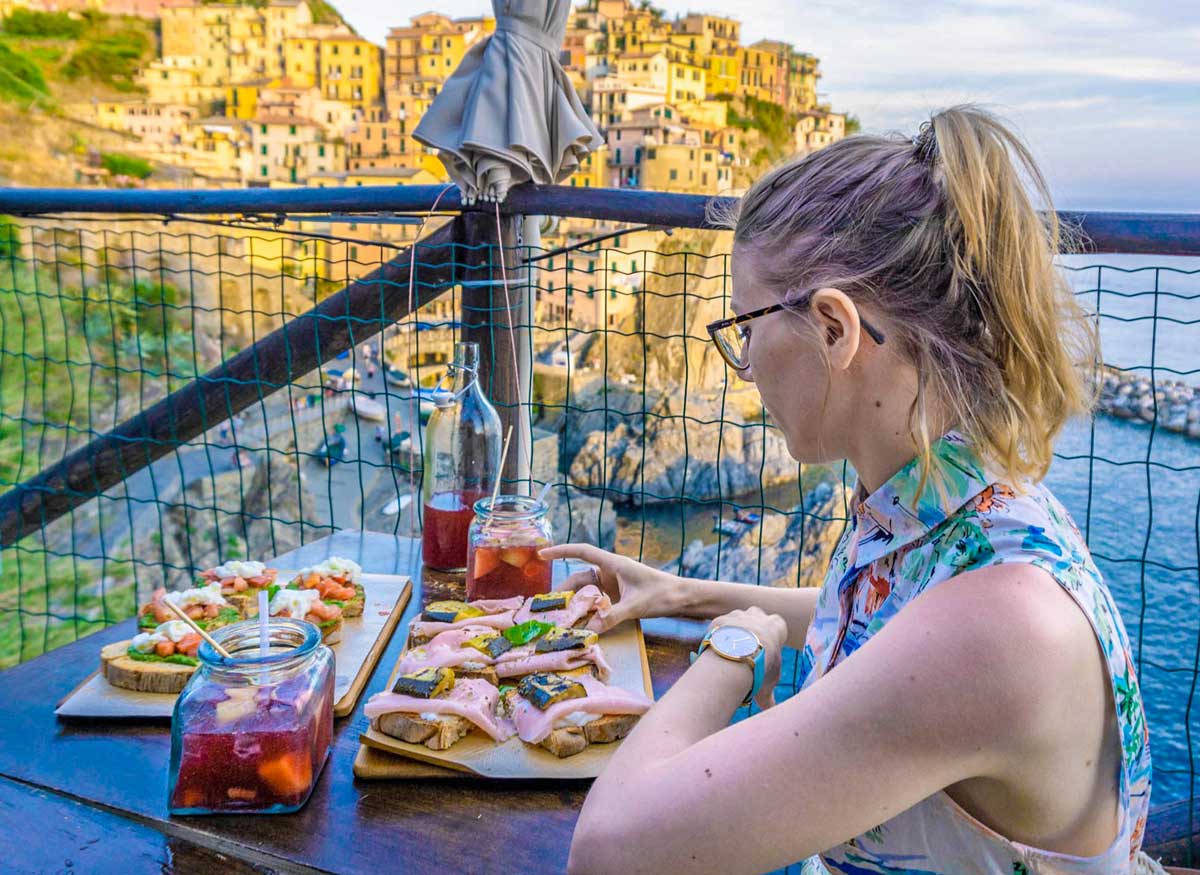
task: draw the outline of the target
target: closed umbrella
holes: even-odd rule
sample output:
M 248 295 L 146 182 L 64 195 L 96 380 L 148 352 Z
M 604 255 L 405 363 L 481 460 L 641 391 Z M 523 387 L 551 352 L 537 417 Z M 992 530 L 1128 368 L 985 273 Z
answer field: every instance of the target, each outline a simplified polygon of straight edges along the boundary
M 564 181 L 578 166 L 585 155 L 602 142 L 600 133 L 589 118 L 558 59 L 572 0 L 492 0 L 496 21 L 495 34 L 471 48 L 416 127 L 413 137 L 436 150 L 467 204 L 482 200 L 503 201 L 512 185 L 528 181 L 546 184 Z

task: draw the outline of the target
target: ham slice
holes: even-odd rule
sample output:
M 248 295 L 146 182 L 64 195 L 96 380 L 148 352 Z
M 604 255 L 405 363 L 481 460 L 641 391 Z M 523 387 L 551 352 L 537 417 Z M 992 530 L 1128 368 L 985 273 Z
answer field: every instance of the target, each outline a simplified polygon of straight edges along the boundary
M 496 632 L 494 628 L 482 625 L 470 625 L 442 632 L 426 643 L 411 649 L 403 655 L 398 672 L 403 674 L 427 667 L 457 667 L 467 663 L 475 663 L 483 665 L 490 665 L 494 662 L 490 656 L 472 647 L 465 646 L 467 641 L 480 635 Z
M 504 630 L 514 625 L 514 614 L 523 604 L 525 598 L 517 596 L 509 599 L 476 600 L 467 604 L 485 611 L 485 615 L 452 622 L 430 621 L 417 618 L 410 623 L 410 635 L 416 638 L 429 639 L 441 633 L 469 626 L 485 626 L 495 629 Z
M 516 613 L 513 625 L 518 625 L 531 619 L 537 620 L 565 628 L 570 628 L 594 611 L 605 612 L 611 608 L 611 600 L 597 586 L 589 584 L 576 591 L 565 609 L 537 612 L 532 612 L 529 606 L 531 602 L 527 601 Z
M 585 648 L 554 652 L 536 653 L 533 644 L 515 648 L 502 655 L 495 663 L 496 674 L 501 678 L 516 677 L 534 673 L 566 671 L 594 664 L 597 667 L 601 681 L 607 681 L 611 674 L 611 668 L 604 658 L 602 648 L 596 643 Z
M 610 687 L 599 681 L 586 676 L 573 678 L 582 684 L 588 693 L 586 697 L 569 699 L 554 703 L 543 712 L 513 690 L 508 694 L 517 733 L 524 742 L 537 745 L 547 738 L 560 720 L 578 712 L 588 714 L 605 715 L 644 714 L 653 703 L 643 695 L 617 687 Z
M 496 706 L 499 700 L 498 689 L 486 681 L 479 679 L 461 679 L 446 695 L 435 698 L 426 699 L 390 692 L 377 693 L 370 698 L 364 707 L 364 714 L 373 721 L 383 714 L 398 713 L 450 715 L 465 718 L 499 743 L 511 738 L 515 731 L 509 721 L 496 718 Z

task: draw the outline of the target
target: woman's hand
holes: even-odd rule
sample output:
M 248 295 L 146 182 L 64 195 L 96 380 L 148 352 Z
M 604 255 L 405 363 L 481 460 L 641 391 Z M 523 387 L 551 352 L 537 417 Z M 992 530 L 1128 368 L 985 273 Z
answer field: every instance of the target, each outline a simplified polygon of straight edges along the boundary
M 544 560 L 575 559 L 590 563 L 595 568 L 570 575 L 560 588 L 578 589 L 589 584 L 597 584 L 613 603 L 613 607 L 602 615 L 598 615 L 588 626 L 595 631 L 606 631 L 629 619 L 672 615 L 675 596 L 681 583 L 679 578 L 629 558 L 586 544 L 565 544 L 542 549 L 538 554 Z
M 782 660 L 781 653 L 788 636 L 788 628 L 785 620 L 780 616 L 767 613 L 754 605 L 744 610 L 735 610 L 715 619 L 710 626 L 713 630 L 725 626 L 737 626 L 753 633 L 758 639 L 764 650 L 764 668 L 763 683 L 755 699 L 760 708 L 767 709 L 774 705 L 774 689 L 780 677 Z

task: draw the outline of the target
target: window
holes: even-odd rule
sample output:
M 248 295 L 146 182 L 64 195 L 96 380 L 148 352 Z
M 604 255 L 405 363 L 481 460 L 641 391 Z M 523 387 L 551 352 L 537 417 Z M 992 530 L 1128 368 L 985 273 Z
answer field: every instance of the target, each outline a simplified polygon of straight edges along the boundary
M 358 255 L 358 251 L 356 246 L 351 245 L 349 248 L 349 256 L 351 260 L 357 260 Z
M 296 136 L 297 129 L 295 125 L 290 125 L 289 128 L 289 134 L 294 136 L 295 134 Z
M 260 148 L 260 154 L 264 155 L 264 156 L 268 154 L 268 146 L 264 143 Z
M 267 133 L 267 125 L 263 123 L 260 127 L 260 131 L 263 135 Z
M 636 273 L 638 269 L 638 264 L 636 259 L 631 260 L 630 267 L 630 273 Z
M 588 285 L 586 294 L 589 299 L 594 299 L 595 291 L 595 285 Z
M 619 128 L 616 132 L 615 140 L 620 141 L 621 139 L 621 133 L 622 133 L 620 129 Z
M 651 160 L 656 160 L 656 148 L 651 148 L 647 150 L 647 158 Z
M 677 180 L 678 176 L 678 172 L 676 168 L 672 168 L 669 172 L 669 179 L 673 181 Z
M 354 54 L 356 55 L 360 55 L 361 53 L 360 46 L 356 45 L 355 44 L 354 50 Z
M 325 157 L 325 145 L 318 145 L 318 157 Z
M 265 165 L 261 165 L 260 170 L 260 176 L 264 177 L 268 176 L 268 167 Z

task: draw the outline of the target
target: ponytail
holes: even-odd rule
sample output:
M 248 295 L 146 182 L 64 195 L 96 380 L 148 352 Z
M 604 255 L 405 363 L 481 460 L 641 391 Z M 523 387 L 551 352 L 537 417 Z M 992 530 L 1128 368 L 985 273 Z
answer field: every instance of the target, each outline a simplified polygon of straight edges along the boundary
M 783 294 L 790 288 L 832 286 L 886 317 L 897 346 L 918 371 L 917 395 L 909 415 L 909 431 L 922 463 L 921 488 L 929 471 L 931 427 L 925 414 L 931 392 L 952 411 L 957 426 L 1013 484 L 1042 478 L 1050 466 L 1054 441 L 1068 417 L 1088 412 L 1093 398 L 1089 378 L 1098 361 L 1095 330 L 1053 261 L 1063 240 L 1046 184 L 1027 148 L 999 119 L 978 107 L 959 106 L 936 113 L 913 140 L 892 136 L 855 135 L 775 170 L 757 182 L 741 200 L 733 217 L 736 244 L 756 250 L 762 275 Z

